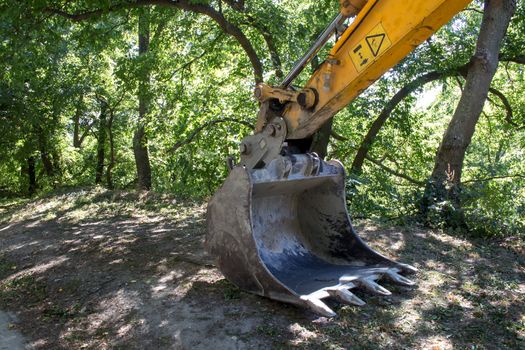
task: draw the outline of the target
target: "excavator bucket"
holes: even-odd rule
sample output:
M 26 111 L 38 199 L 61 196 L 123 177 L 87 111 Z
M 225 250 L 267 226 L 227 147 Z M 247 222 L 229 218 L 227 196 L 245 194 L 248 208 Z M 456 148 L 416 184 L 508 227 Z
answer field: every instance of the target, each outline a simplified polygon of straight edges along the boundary
M 324 316 L 336 315 L 321 299 L 332 297 L 347 304 L 362 305 L 366 303 L 350 291 L 356 287 L 379 295 L 390 295 L 389 291 L 376 282 L 384 277 L 400 285 L 414 285 L 400 273 L 412 273 L 416 271 L 413 267 L 393 261 L 373 250 L 355 233 L 347 213 L 345 195 L 345 174 L 342 165 L 336 161 L 325 162 L 312 155 L 295 155 L 277 159 L 264 169 L 247 170 L 243 167 L 234 167 L 223 185 L 212 198 L 208 206 L 206 247 L 210 254 L 215 257 L 219 268 L 228 279 L 242 289 L 269 298 L 311 308 L 315 312 Z

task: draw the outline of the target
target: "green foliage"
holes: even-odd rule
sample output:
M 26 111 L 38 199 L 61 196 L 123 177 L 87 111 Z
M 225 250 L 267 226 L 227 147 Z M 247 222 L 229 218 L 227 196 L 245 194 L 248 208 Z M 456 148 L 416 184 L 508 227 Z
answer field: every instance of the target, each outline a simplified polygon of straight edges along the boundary
M 29 158 L 35 159 L 36 182 L 40 193 L 59 186 L 89 185 L 94 183 L 99 141 L 105 139 L 105 172 L 111 159 L 110 136 L 113 141 L 112 186 L 118 189 L 134 187 L 136 174 L 131 140 L 138 121 L 138 92 L 141 82 L 150 82 L 144 91 L 149 102 L 145 123 L 153 175 L 153 190 L 195 197 L 206 197 L 213 193 L 227 174 L 225 158 L 236 154 L 240 140 L 252 131 L 246 124 L 231 122 L 232 118 L 254 124 L 258 106 L 252 97 L 253 73 L 249 58 L 237 41 L 208 16 L 174 7 L 149 6 L 150 32 L 150 49 L 145 55 L 138 55 L 137 29 L 139 15 L 146 10 L 121 1 L 53 1 L 37 0 L 22 2 L 3 0 L 0 8 L 0 195 L 27 194 L 29 187 Z M 448 77 L 419 88 L 397 106 L 381 130 L 368 155 L 383 164 L 383 168 L 366 160 L 362 173 L 351 178 L 348 193 L 349 205 L 354 216 L 383 218 L 401 222 L 416 215 L 426 179 L 432 171 L 434 155 L 460 96 L 463 77 Z M 524 224 L 525 193 L 523 153 L 525 146 L 525 100 L 522 93 L 525 86 L 523 65 L 513 62 L 502 62 L 492 86 L 503 94 L 512 108 L 512 115 L 498 96 L 491 94 L 468 152 L 463 173 L 462 209 L 469 228 L 480 235 L 506 235 L 519 233 Z M 334 130 L 347 141 L 331 140 L 330 158 L 338 158 L 349 168 L 362 139 L 389 99 L 407 83 L 431 71 L 450 72 L 467 63 L 473 53 L 481 19 L 482 3 L 475 2 L 358 98 L 335 118 Z M 257 0 L 237 3 L 213 1 L 190 1 L 194 5 L 210 7 L 243 32 L 259 56 L 264 70 L 264 81 L 279 83 L 279 69 L 285 73 L 337 13 L 337 1 Z M 520 1 L 502 50 L 502 58 L 523 56 L 525 19 L 524 4 Z M 50 12 L 49 7 L 71 14 L 102 10 L 94 16 L 75 21 Z M 102 103 L 107 103 L 112 121 L 111 128 L 100 123 Z M 307 68 L 296 82 L 299 86 L 308 79 L 312 71 Z M 278 54 L 283 67 L 278 67 L 269 50 Z

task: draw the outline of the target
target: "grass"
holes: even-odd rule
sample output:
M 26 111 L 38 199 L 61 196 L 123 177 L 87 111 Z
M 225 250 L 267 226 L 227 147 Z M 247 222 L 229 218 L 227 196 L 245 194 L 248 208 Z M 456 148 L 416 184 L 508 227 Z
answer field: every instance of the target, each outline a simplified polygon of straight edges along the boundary
M 35 304 L 43 302 L 48 296 L 46 283 L 37 280 L 31 275 L 25 275 L 18 278 L 11 279 L 0 283 L 0 305 L 6 306 L 12 303 L 22 300 L 27 304 Z
M 225 279 L 223 279 L 217 283 L 217 287 L 221 288 L 223 292 L 224 300 L 228 301 L 229 300 L 236 300 L 240 299 L 241 295 L 241 290 L 236 286 Z
M 105 219 L 116 217 L 123 218 L 140 218 L 156 217 L 160 215 L 164 218 L 180 222 L 191 223 L 191 218 L 195 213 L 195 206 L 201 205 L 203 201 L 181 201 L 166 195 L 151 193 L 140 193 L 121 191 L 110 191 L 100 187 L 71 189 L 65 191 L 58 190 L 55 192 L 44 194 L 32 200 L 25 199 L 13 200 L 0 200 L 0 224 L 33 219 L 48 221 L 58 220 L 70 223 L 78 223 L 91 220 L 92 218 Z
M 57 320 L 64 320 L 73 318 L 77 316 L 81 307 L 78 303 L 70 307 L 64 307 L 54 304 L 50 305 L 42 311 L 42 317 Z
M 25 311 L 26 321 L 20 326 L 38 332 L 49 341 L 49 348 L 76 348 L 88 343 L 88 348 L 104 347 L 121 348 L 156 346 L 141 341 L 151 336 L 155 318 L 162 319 L 162 328 L 176 323 L 179 317 L 205 322 L 217 322 L 214 336 L 226 335 L 250 344 L 263 344 L 276 349 L 516 349 L 525 348 L 525 258 L 522 253 L 523 242 L 506 243 L 455 236 L 415 226 L 390 227 L 371 221 L 362 221 L 356 229 L 378 250 L 401 261 L 416 265 L 419 271 L 415 278 L 418 284 L 415 288 L 386 285 L 394 294 L 389 297 L 379 297 L 355 291 L 368 304 L 363 307 L 332 305 L 339 316 L 333 319 L 318 317 L 301 309 L 245 293 L 223 278 L 210 265 L 194 263 L 203 252 L 200 243 L 205 227 L 205 210 L 202 202 L 186 201 L 154 193 L 144 194 L 89 188 L 61 192 L 31 200 L 0 202 L 0 224 L 17 229 L 0 231 L 0 242 L 5 249 L 0 254 L 0 304 L 1 308 Z M 134 295 L 143 309 L 116 309 L 116 314 L 106 315 L 112 297 L 124 292 Z M 168 334 L 160 334 L 156 344 L 161 347 L 173 347 L 175 338 Z M 169 313 L 185 297 L 189 306 L 185 314 Z M 243 334 L 231 327 L 244 324 L 248 318 L 252 323 Z M 132 329 L 130 339 L 119 338 L 119 329 Z M 205 313 L 193 312 L 193 306 L 206 304 Z M 62 256 L 67 263 L 48 265 Z M 94 269 L 92 276 L 77 266 Z M 156 307 L 152 317 L 143 310 Z M 31 270 L 33 268 L 48 266 L 47 270 Z M 157 294 L 152 293 L 152 286 L 159 288 Z M 209 337 L 202 328 L 202 339 Z M 156 282 L 165 277 L 161 286 Z

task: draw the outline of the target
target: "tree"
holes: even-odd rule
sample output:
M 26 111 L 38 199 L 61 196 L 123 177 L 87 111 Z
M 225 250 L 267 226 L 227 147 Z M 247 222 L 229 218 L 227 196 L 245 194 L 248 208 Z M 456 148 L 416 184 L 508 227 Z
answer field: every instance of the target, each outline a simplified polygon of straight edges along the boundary
M 95 184 L 101 184 L 104 172 L 105 159 L 106 143 L 108 124 L 107 118 L 108 110 L 108 104 L 103 98 L 99 97 L 98 101 L 100 105 L 100 110 L 98 124 L 97 149 L 97 162 L 95 174 Z
M 499 52 L 508 26 L 516 8 L 516 0 L 486 0 L 483 17 L 475 53 L 471 59 L 461 97 L 451 121 L 446 130 L 436 155 L 434 168 L 427 184 L 421 206 L 422 214 L 427 215 L 429 207 L 444 201 L 450 201 L 450 206 L 444 206 L 443 215 L 448 225 L 463 227 L 464 223 L 463 216 L 460 210 L 460 188 L 463 165 L 466 151 L 470 143 L 489 91 L 491 83 L 499 63 Z
M 146 67 L 143 71 L 143 73 L 139 80 L 138 95 L 138 119 L 136 129 L 133 138 L 133 148 L 137 172 L 137 188 L 140 190 L 150 190 L 152 185 L 151 174 L 151 169 L 149 157 L 147 137 L 145 127 L 149 104 L 149 91 L 150 77 L 149 68 Z M 150 28 L 149 9 L 146 8 L 139 16 L 138 27 L 139 56 L 148 54 L 150 39 Z

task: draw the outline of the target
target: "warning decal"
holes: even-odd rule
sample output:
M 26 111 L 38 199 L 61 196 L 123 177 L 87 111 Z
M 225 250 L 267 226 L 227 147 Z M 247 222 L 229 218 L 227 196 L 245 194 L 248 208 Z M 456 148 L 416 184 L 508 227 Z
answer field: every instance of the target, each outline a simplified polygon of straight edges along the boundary
M 386 34 L 382 33 L 383 34 L 379 34 L 368 36 L 366 38 L 367 43 L 372 52 L 374 56 L 378 55 L 383 43 L 386 36 Z
M 359 42 L 349 53 L 350 57 L 358 72 L 361 72 L 379 56 L 391 46 L 391 42 L 388 37 L 381 23 L 379 23 L 373 30 L 368 33 L 366 37 Z

